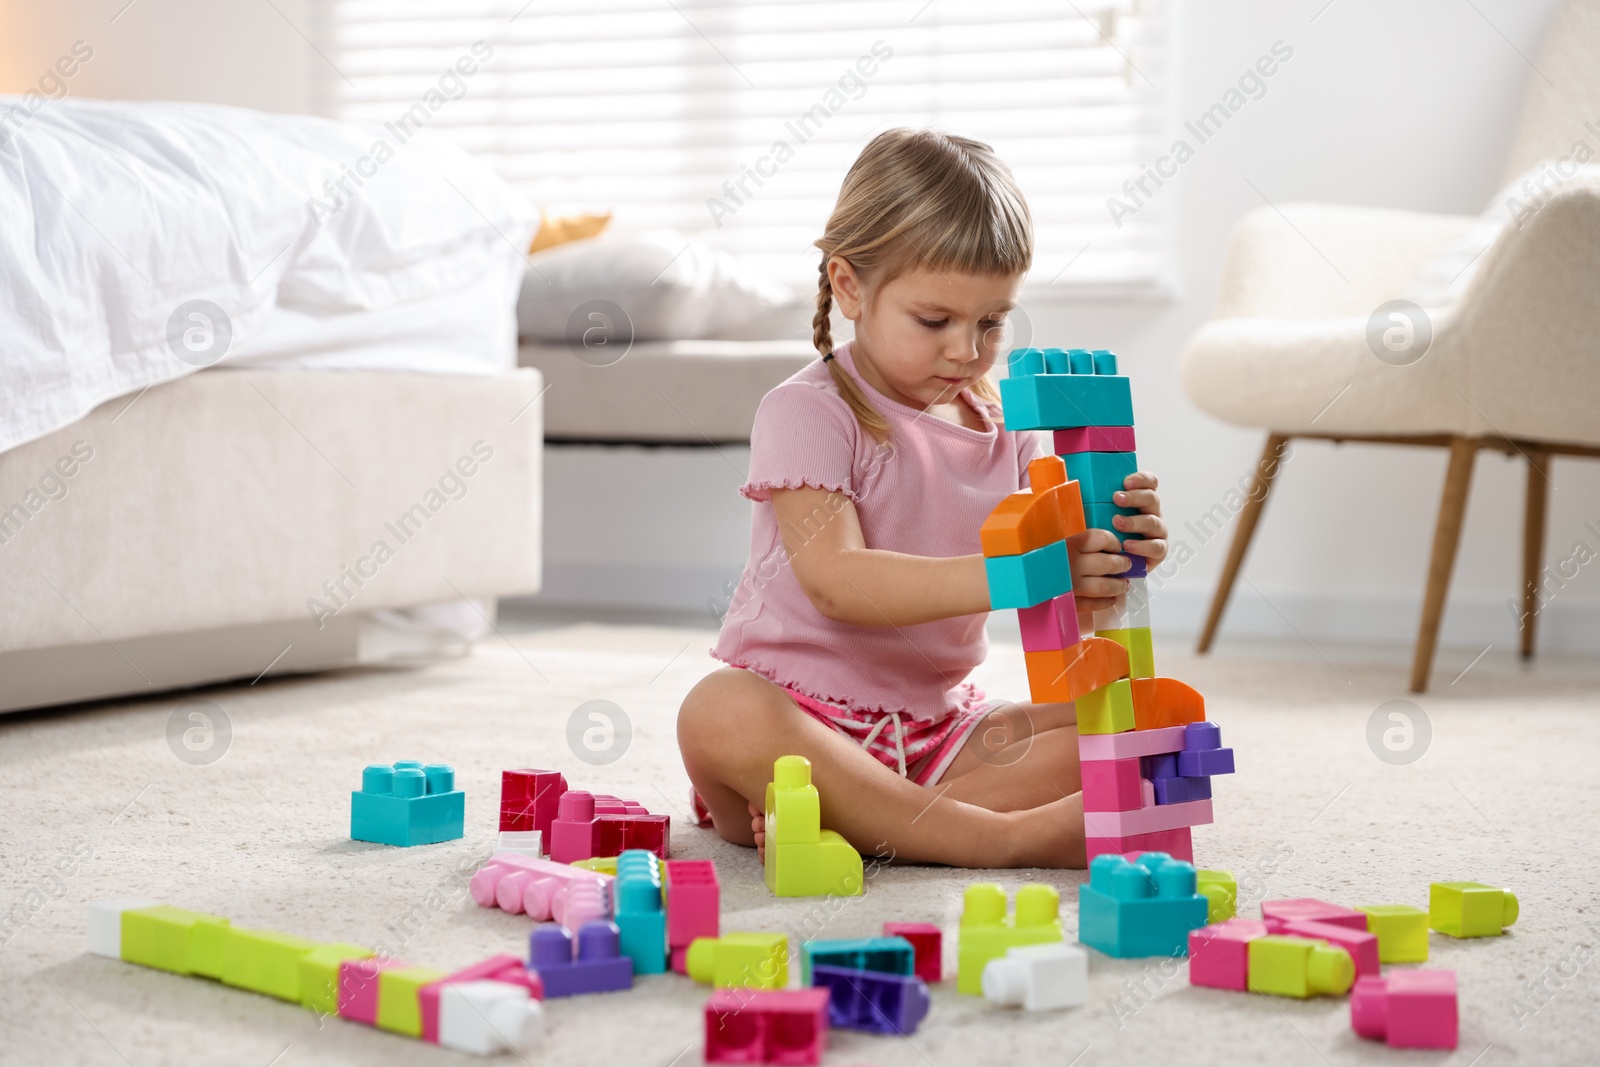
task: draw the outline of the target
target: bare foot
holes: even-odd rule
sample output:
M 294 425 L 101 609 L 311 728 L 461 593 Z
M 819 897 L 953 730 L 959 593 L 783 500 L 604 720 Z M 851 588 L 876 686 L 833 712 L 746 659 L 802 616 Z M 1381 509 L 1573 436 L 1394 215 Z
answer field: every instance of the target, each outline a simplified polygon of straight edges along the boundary
M 764 865 L 764 851 L 765 825 L 764 812 L 752 803 L 748 803 L 747 807 L 752 819 L 751 826 L 754 837 L 754 842 L 758 853 L 758 857 Z

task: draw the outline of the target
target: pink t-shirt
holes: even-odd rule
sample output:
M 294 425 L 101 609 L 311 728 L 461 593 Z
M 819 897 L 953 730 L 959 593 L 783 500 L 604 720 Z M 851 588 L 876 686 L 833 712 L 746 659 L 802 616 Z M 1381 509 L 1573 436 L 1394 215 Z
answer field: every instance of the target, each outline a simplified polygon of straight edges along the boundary
M 861 378 L 847 344 L 835 350 L 835 362 L 852 375 L 892 427 L 890 440 L 881 446 L 859 424 L 820 357 L 768 393 L 759 406 L 752 433 L 749 480 L 738 491 L 754 502 L 750 554 L 711 655 L 831 704 L 879 712 L 899 711 L 918 721 L 934 721 L 974 703 L 977 694 L 963 680 L 986 656 L 985 612 L 897 628 L 860 626 L 829 620 L 809 600 L 791 570 L 769 489 L 809 487 L 838 491 L 853 501 L 867 547 L 929 557 L 953 557 L 980 553 L 980 525 L 1000 501 L 1025 483 L 1027 462 L 1050 451 L 1042 431 L 1005 431 L 999 405 L 982 401 L 966 389 L 959 395 L 982 416 L 986 430 L 973 430 L 890 400 Z

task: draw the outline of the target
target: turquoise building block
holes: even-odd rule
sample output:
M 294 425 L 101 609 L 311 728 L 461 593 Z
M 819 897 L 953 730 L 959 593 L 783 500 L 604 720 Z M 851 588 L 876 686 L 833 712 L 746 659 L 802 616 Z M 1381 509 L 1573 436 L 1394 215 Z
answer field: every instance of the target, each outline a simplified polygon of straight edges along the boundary
M 1056 541 L 1029 552 L 1018 555 L 991 557 L 985 559 L 992 610 L 1034 606 L 1071 591 L 1071 573 L 1065 541 Z
M 1095 373 L 1092 353 L 1088 350 L 1082 349 L 1072 349 L 1068 354 L 1069 373 L 1076 374 L 1091 374 Z
M 1078 480 L 1083 503 L 1111 503 L 1114 493 L 1123 489 L 1124 479 L 1137 471 L 1137 454 L 1133 452 L 1080 452 L 1063 455 L 1068 480 Z
M 1130 382 L 1127 377 L 1086 374 L 1052 374 L 1044 373 L 1002 379 L 999 384 L 1008 429 L 1065 429 L 1086 426 L 1133 426 Z
M 620 953 L 632 959 L 634 975 L 664 973 L 667 965 L 666 944 L 666 917 L 663 905 L 659 860 L 651 851 L 634 849 L 622 852 L 617 859 L 617 869 L 613 888 L 615 906 L 614 921 L 620 932 Z
M 1141 513 L 1136 509 L 1116 506 L 1106 502 L 1092 502 L 1085 500 L 1083 504 L 1086 528 L 1095 529 L 1103 529 L 1111 532 L 1117 537 L 1119 544 L 1129 539 L 1143 539 L 1143 535 L 1123 531 L 1115 528 L 1112 522 L 1112 516 L 1119 514 L 1132 517 Z
M 1094 350 L 1092 354 L 1093 360 L 1093 373 L 1100 375 L 1118 375 L 1118 370 L 1117 358 L 1114 353 L 1108 350 Z
M 1208 924 L 1209 898 L 1196 893 L 1197 875 L 1193 865 L 1162 853 L 1145 853 L 1132 863 L 1122 856 L 1108 853 L 1096 856 L 1090 863 L 1090 880 L 1079 887 L 1079 941 L 1112 957 L 1188 956 L 1188 933 Z
M 802 985 L 812 985 L 812 965 L 907 976 L 915 975 L 915 951 L 910 942 L 901 936 L 806 941 L 802 945 Z
M 404 847 L 459 839 L 464 836 L 464 792 L 454 789 L 454 771 L 448 764 L 424 764 L 417 761 L 399 761 L 392 765 L 370 765 L 362 771 L 362 789 L 351 794 L 351 839 Z
M 1046 350 L 1028 347 L 1011 350 L 1007 357 L 1008 375 L 1012 377 L 1024 377 L 1046 372 Z
M 1049 348 L 1044 350 L 1044 373 L 1055 374 L 1062 374 L 1071 373 L 1069 354 L 1067 350 L 1059 348 Z

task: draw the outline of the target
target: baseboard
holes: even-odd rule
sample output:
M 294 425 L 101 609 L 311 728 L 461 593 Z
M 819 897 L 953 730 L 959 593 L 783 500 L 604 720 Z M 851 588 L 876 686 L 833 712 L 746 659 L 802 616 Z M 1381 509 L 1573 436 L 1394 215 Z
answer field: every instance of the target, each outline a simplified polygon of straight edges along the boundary
M 1222 625 L 1221 636 L 1257 639 L 1303 638 L 1315 642 L 1398 642 L 1409 648 L 1415 638 L 1420 616 L 1420 597 L 1340 597 L 1279 592 L 1269 589 L 1258 595 L 1248 584 L 1239 583 Z M 545 561 L 544 590 L 532 603 L 579 607 L 630 608 L 703 613 L 708 625 L 718 625 L 739 573 L 710 566 L 665 567 L 648 565 L 560 563 Z M 1448 602 L 1440 642 L 1447 645 L 1512 647 L 1518 639 L 1516 616 L 1506 603 L 1456 598 Z M 1538 614 L 1539 648 L 1551 652 L 1594 652 L 1600 649 L 1600 604 L 1563 602 L 1555 598 Z M 1152 593 L 1153 627 L 1172 637 L 1197 634 L 1211 598 L 1211 589 L 1165 588 Z M 1015 620 L 999 612 L 989 630 L 993 636 L 1014 638 Z

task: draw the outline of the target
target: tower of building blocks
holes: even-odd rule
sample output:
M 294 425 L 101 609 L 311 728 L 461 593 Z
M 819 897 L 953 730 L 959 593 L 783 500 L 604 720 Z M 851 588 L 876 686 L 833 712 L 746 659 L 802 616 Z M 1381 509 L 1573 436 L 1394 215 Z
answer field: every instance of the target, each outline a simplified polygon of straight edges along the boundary
M 686 973 L 695 980 L 719 988 L 780 989 L 787 985 L 789 956 L 787 936 L 778 933 L 734 932 L 715 938 L 698 938 L 689 946 L 686 955 Z
M 792 990 L 763 990 L 717 989 L 705 1005 L 705 1063 L 814 1065 L 820 1063 L 828 1040 L 830 990 L 822 988 L 807 988 Z
M 1017 890 L 1014 915 L 1008 916 L 1006 894 L 1000 886 L 992 883 L 978 883 L 967 886 L 959 929 L 957 988 L 963 994 L 982 995 L 982 978 L 985 966 L 992 960 L 1003 956 L 1013 947 L 1064 941 L 1059 895 L 1055 887 L 1042 883 L 1027 883 Z
M 1019 1005 L 1029 1012 L 1082 1006 L 1087 1000 L 1087 954 L 1078 946 L 1063 942 L 1016 947 L 1008 950 L 1004 957 L 992 960 L 985 966 L 982 976 L 983 995 L 992 1003 L 1000 1005 Z
M 1357 980 L 1350 994 L 1351 1027 L 1363 1038 L 1386 1041 L 1389 1047 L 1451 1049 L 1458 1047 L 1459 1023 L 1456 972 L 1444 970 L 1397 970 L 1385 977 L 1367 976 Z
M 1428 913 L 1418 908 L 1405 905 L 1366 905 L 1355 909 L 1367 915 L 1367 929 L 1377 937 L 1380 964 L 1426 962 L 1429 956 Z
M 1087 856 L 1163 851 L 1183 860 L 1193 860 L 1191 826 L 1212 822 L 1211 776 L 1233 772 L 1233 750 L 1222 748 L 1217 728 L 1206 720 L 1202 697 L 1179 680 L 1155 676 L 1144 558 L 1126 552 L 1128 588 L 1115 607 L 1094 612 L 1091 636 L 1081 636 L 1064 541 L 1087 527 L 1110 529 L 1121 543 L 1140 536 L 1114 529 L 1114 515 L 1138 513 L 1113 502 L 1126 477 L 1137 470 L 1129 378 L 1118 375 L 1116 355 L 1104 350 L 1020 348 L 1009 353 L 1009 376 L 999 384 L 1008 428 L 1053 430 L 1055 454 L 1029 463 L 1029 488 L 1008 497 L 987 518 L 980 533 L 993 609 L 1018 608 L 1031 697 L 1034 702 L 1076 701 Z
M 417 761 L 399 761 L 390 766 L 370 764 L 362 773 L 361 790 L 351 793 L 351 839 L 398 846 L 410 846 L 459 839 L 464 836 L 464 793 L 455 789 L 453 768 L 444 764 L 424 765 Z
M 1121 958 L 1187 955 L 1189 933 L 1206 925 L 1210 901 L 1196 892 L 1196 875 L 1193 865 L 1161 853 L 1144 853 L 1132 862 L 1120 855 L 1097 855 L 1090 863 L 1090 880 L 1079 887 L 1079 941 L 1108 955 Z
M 793 897 L 832 895 L 847 896 L 861 895 L 864 885 L 864 869 L 860 854 L 837 832 L 821 829 L 820 795 L 811 781 L 811 761 L 798 755 L 782 756 L 774 764 L 773 780 L 767 786 L 765 801 L 765 882 L 776 896 Z
M 1502 935 L 1505 929 L 1515 924 L 1519 913 L 1519 902 L 1512 891 L 1472 882 L 1437 882 L 1430 885 L 1429 904 L 1429 924 L 1432 929 L 1457 938 L 1467 938 Z
M 904 938 L 914 948 L 914 972 L 926 982 L 933 984 L 942 981 L 942 932 L 936 924 L 920 922 L 885 922 L 883 928 L 883 936 Z

